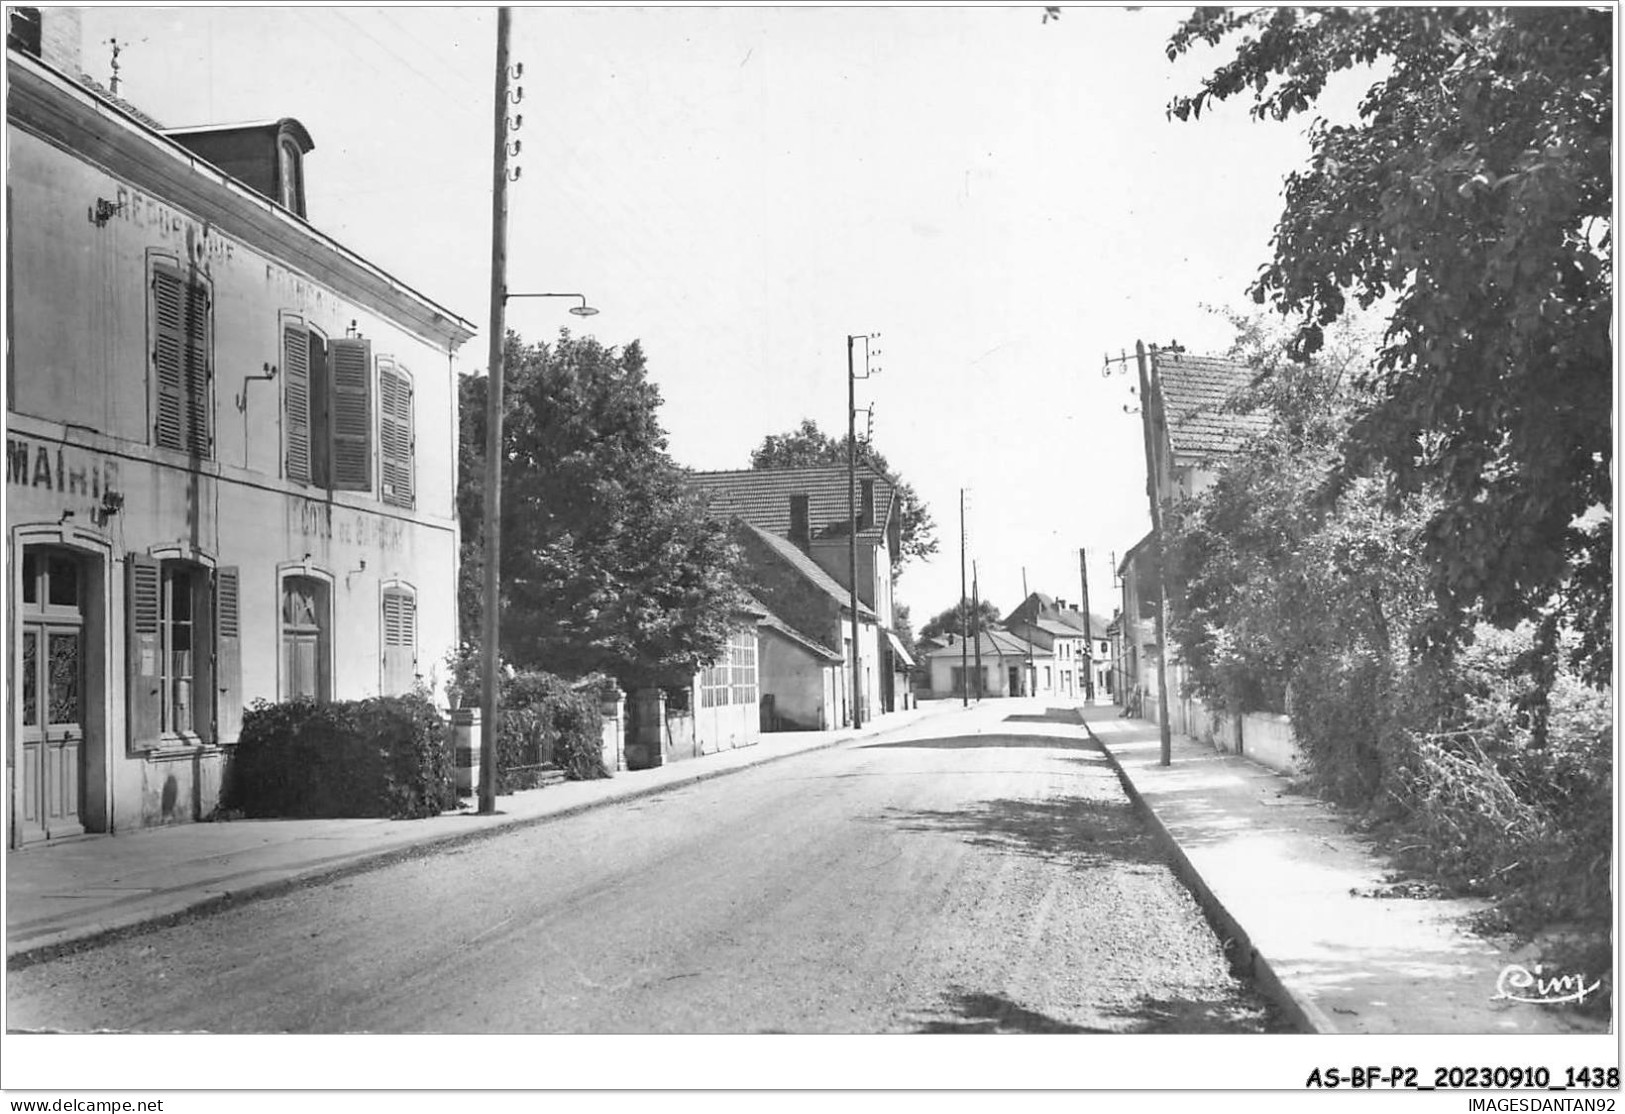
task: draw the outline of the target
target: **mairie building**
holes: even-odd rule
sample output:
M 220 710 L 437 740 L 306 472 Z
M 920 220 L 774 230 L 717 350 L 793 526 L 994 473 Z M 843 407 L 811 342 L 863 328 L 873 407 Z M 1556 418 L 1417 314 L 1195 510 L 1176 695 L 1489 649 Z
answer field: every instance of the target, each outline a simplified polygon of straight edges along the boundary
M 327 236 L 305 219 L 306 162 L 315 142 L 292 118 L 215 128 L 165 129 L 82 74 L 73 9 L 8 10 L 5 558 L 7 634 L 7 847 L 200 819 L 216 810 L 245 708 L 255 701 L 350 699 L 440 684 L 444 654 L 457 641 L 455 504 L 457 350 L 474 334 L 469 323 Z

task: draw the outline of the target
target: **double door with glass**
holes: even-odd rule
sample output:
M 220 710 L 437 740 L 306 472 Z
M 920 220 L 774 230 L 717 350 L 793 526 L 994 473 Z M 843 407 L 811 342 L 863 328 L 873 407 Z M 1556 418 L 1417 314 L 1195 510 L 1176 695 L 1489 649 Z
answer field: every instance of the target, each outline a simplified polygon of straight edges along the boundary
M 44 547 L 25 547 L 20 609 L 20 655 L 16 679 L 21 699 L 21 729 L 17 744 L 19 834 L 24 842 L 76 835 L 85 831 L 83 820 L 86 690 L 85 574 L 82 560 L 67 551 Z

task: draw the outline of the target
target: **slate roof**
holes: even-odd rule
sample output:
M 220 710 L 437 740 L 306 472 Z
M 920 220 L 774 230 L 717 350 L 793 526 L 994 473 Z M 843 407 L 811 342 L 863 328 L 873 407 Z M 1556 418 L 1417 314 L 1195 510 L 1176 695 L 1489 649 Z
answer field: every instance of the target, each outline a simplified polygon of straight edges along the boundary
M 1034 660 L 1052 658 L 1052 653 L 1007 631 L 997 630 L 983 630 L 975 642 L 964 643 L 969 654 L 974 656 L 979 641 L 982 657 L 1027 657 L 1030 652 Z M 959 657 L 961 652 L 961 643 L 957 641 L 952 645 L 929 651 L 924 656 L 928 658 Z
M 837 535 L 844 538 L 848 524 L 848 473 L 844 465 L 789 469 L 689 472 L 689 482 L 707 495 L 714 513 L 736 515 L 753 526 L 784 538 L 790 534 L 790 496 L 805 493 L 808 497 L 809 530 L 812 538 Z M 868 463 L 860 460 L 857 472 L 858 483 L 866 479 L 874 481 L 874 523 L 858 532 L 860 540 L 877 543 L 885 541 L 896 492 L 890 480 Z M 861 485 L 855 497 L 861 501 Z
M 1159 353 L 1157 368 L 1168 423 L 1170 447 L 1177 454 L 1201 457 L 1234 453 L 1240 449 L 1248 437 L 1269 428 L 1267 415 L 1224 410 L 1225 402 L 1254 382 L 1257 373 L 1251 367 L 1228 359 L 1171 352 Z
M 796 545 L 747 521 L 742 523 L 742 527 L 757 536 L 783 560 L 797 570 L 814 586 L 842 607 L 850 610 L 850 592 L 820 567 Z M 873 621 L 877 619 L 876 613 L 859 599 L 858 604 L 859 617 Z

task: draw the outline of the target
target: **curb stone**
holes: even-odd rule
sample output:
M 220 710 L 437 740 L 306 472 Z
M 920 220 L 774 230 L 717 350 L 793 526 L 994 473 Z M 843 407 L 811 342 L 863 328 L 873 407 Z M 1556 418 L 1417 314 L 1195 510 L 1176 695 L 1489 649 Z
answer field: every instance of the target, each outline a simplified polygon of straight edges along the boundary
M 1101 748 L 1134 806 L 1149 823 L 1155 836 L 1173 860 L 1174 872 L 1192 893 L 1210 922 L 1220 935 L 1233 968 L 1246 975 L 1283 1015 L 1290 1025 L 1299 1032 L 1323 1034 L 1339 1032 L 1338 1028 L 1328 1015 L 1305 996 L 1285 984 L 1277 975 L 1266 956 L 1253 945 L 1245 929 L 1206 883 L 1185 852 L 1138 790 L 1109 746 L 1093 732 L 1079 709 L 1078 718 L 1091 740 Z

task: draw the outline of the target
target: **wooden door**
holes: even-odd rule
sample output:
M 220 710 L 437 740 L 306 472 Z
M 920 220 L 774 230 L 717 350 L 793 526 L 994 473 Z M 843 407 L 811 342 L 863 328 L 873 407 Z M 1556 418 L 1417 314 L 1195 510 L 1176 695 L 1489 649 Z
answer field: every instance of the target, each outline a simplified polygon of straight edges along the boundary
M 84 613 L 85 578 L 81 562 L 67 551 L 27 546 L 24 561 L 24 587 L 21 611 L 21 660 L 18 671 L 22 695 L 19 779 L 20 836 L 23 843 L 82 834 L 85 829 L 82 814 L 86 708 L 86 647 Z

